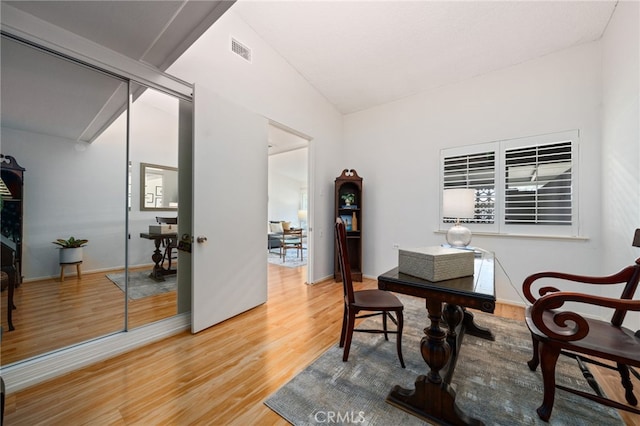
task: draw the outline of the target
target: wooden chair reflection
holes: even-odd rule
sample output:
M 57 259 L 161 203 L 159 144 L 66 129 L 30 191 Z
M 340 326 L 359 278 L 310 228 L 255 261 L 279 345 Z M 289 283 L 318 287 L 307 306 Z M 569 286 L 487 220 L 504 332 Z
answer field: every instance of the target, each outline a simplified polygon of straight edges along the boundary
M 340 340 L 340 347 L 344 347 L 343 361 L 347 362 L 352 338 L 354 332 L 379 333 L 383 334 L 388 341 L 388 334 L 396 334 L 397 352 L 402 368 L 405 368 L 401 347 L 401 341 L 403 326 L 403 312 L 404 306 L 394 294 L 383 290 L 373 289 L 354 291 L 351 276 L 349 256 L 347 246 L 345 225 L 341 219 L 337 217 L 335 228 L 338 252 L 338 258 L 342 277 L 344 294 L 344 309 L 343 322 Z M 382 316 L 383 329 L 355 329 L 355 319 L 372 317 L 378 315 Z M 397 331 L 389 331 L 387 327 L 387 318 L 397 325 Z M 358 315 L 361 311 L 374 313 Z M 395 318 L 390 312 L 395 312 Z
M 168 237 L 163 240 L 162 245 L 164 249 L 163 256 L 160 266 L 164 267 L 165 262 L 167 262 L 166 270 L 170 270 L 172 265 L 172 261 L 177 260 L 177 237 Z M 156 217 L 157 224 L 164 224 L 177 225 L 178 221 L 178 217 Z
M 1 245 L 1 259 L 2 281 L 2 286 L 6 286 L 8 292 L 7 299 L 7 307 L 6 309 L 7 315 L 8 328 L 10 332 L 15 329 L 12 320 L 12 311 L 16 309 L 14 302 L 14 291 L 17 286 L 18 280 L 18 270 L 16 266 L 16 251 L 3 243 Z
M 556 388 L 570 392 L 608 406 L 640 414 L 640 410 L 631 406 L 638 406 L 630 376 L 630 372 L 640 379 L 640 374 L 630 367 L 640 367 L 640 330 L 634 332 L 622 326 L 627 311 L 640 311 L 640 300 L 634 298 L 640 277 L 640 257 L 633 264 L 613 275 L 602 277 L 583 276 L 556 272 L 543 272 L 532 275 L 525 279 L 523 286 L 524 295 L 533 305 L 526 309 L 525 317 L 526 323 L 531 333 L 533 344 L 533 357 L 528 363 L 530 369 L 535 370 L 540 363 L 542 372 L 544 392 L 542 405 L 536 410 L 541 420 L 548 421 L 552 412 Z M 604 285 L 625 284 L 620 298 L 602 297 L 576 291 L 566 292 L 542 283 L 538 288 L 539 297 L 533 296 L 532 287 L 534 282 L 541 279 L 545 281 L 549 279 L 569 281 L 592 285 Z M 577 360 L 579 366 L 595 394 L 588 393 L 555 383 L 555 367 L 560 354 L 567 355 Z M 607 398 L 600 389 L 585 363 L 589 363 L 619 371 L 628 405 Z M 610 321 L 606 321 L 585 317 L 574 312 L 561 309 L 566 302 L 572 302 L 572 309 L 578 304 L 606 307 L 613 310 L 613 315 Z M 634 246 L 640 247 L 640 228 L 635 231 Z M 615 363 L 616 366 L 593 359 L 593 357 Z

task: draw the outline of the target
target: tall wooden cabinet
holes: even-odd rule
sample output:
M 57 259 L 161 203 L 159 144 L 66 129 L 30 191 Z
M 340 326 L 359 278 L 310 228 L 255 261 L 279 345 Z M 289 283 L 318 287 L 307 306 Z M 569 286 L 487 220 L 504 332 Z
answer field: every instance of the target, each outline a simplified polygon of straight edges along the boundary
M 18 164 L 14 157 L 0 154 L 0 166 L 1 178 L 10 194 L 6 193 L 2 194 L 2 211 L 0 217 L 0 229 L 2 236 L 2 244 L 14 251 L 14 260 L 17 271 L 17 280 L 16 285 L 22 282 L 22 254 L 23 232 L 23 185 L 25 169 Z
M 354 281 L 362 281 L 362 232 L 363 218 L 362 214 L 363 210 L 363 179 L 359 177 L 356 171 L 352 169 L 345 169 L 340 176 L 335 179 L 335 217 L 341 217 L 346 224 L 347 236 L 347 249 L 349 257 L 352 279 Z M 334 280 L 341 281 L 342 277 L 339 265 L 337 243 L 334 243 L 335 247 L 334 252 Z

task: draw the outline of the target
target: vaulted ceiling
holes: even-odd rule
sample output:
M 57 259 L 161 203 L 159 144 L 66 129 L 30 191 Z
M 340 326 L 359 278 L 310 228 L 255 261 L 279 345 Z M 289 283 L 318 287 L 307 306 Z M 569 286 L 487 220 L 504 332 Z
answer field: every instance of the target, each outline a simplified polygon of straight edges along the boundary
M 311 84 L 343 113 L 350 113 L 530 60 L 583 43 L 600 39 L 615 9 L 617 1 L 344 1 L 262 1 L 240 0 L 231 8 Z
M 351 113 L 530 60 L 583 43 L 599 39 L 605 30 L 617 3 L 613 0 L 593 1 L 345 1 L 273 1 L 267 0 L 213 1 L 2 1 L 3 12 L 9 7 L 55 25 L 135 59 L 150 63 L 163 71 L 174 61 L 229 8 L 236 13 L 342 113 Z M 39 87 L 20 80 L 20 76 L 47 79 L 53 75 L 33 69 L 18 69 L 2 75 L 3 125 L 19 126 L 15 119 L 10 124 L 6 119 L 24 114 L 20 99 L 39 96 L 30 87 Z M 99 128 L 95 120 L 64 136 L 91 141 L 85 129 L 90 125 Z M 73 127 L 63 119 L 74 114 L 60 114 L 59 128 L 69 130 Z M 91 109 L 97 109 L 108 100 L 102 99 Z M 41 122 L 44 117 L 32 117 L 31 123 Z M 3 49 L 3 71 L 6 63 Z M 10 87 L 22 87 L 11 92 Z

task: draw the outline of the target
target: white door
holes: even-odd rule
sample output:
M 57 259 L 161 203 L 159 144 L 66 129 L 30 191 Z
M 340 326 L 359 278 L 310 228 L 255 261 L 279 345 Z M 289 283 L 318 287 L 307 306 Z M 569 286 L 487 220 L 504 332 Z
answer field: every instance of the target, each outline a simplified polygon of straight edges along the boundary
M 196 84 L 194 91 L 193 195 L 192 230 L 194 240 L 192 246 L 192 332 L 195 333 L 265 302 L 267 297 L 267 120 L 247 110 L 224 99 L 202 85 Z

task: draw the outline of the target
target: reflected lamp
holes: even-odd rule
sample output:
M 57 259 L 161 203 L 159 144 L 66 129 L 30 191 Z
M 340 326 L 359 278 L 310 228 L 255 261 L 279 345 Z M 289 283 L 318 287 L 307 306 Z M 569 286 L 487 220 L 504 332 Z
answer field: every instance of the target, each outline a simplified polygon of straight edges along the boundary
M 453 247 L 465 247 L 469 245 L 472 235 L 470 230 L 466 227 L 460 224 L 460 219 L 473 218 L 475 213 L 475 189 L 458 188 L 454 189 L 447 189 L 443 191 L 443 201 L 442 214 L 443 218 L 455 218 L 455 224 L 447 231 L 446 238 L 447 242 Z
M 299 220 L 299 224 L 300 228 L 303 228 L 303 223 L 306 223 L 307 219 L 307 210 L 303 209 L 299 209 L 297 215 Z

